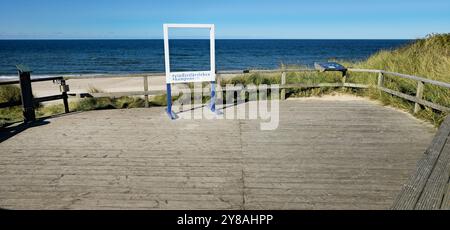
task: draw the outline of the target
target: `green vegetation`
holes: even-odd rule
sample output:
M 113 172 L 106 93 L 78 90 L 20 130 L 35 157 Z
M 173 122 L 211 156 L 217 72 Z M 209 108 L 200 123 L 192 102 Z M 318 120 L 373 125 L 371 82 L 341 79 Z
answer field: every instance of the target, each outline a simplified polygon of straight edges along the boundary
M 348 62 L 344 60 L 335 60 L 349 67 L 356 68 L 379 69 L 413 75 L 445 82 L 450 82 L 450 34 L 434 34 L 395 50 L 385 50 L 378 52 L 363 62 Z M 309 89 L 287 89 L 287 97 L 296 97 L 319 96 L 337 92 L 354 94 L 371 98 L 380 101 L 385 104 L 413 113 L 414 103 L 380 91 L 374 88 L 364 89 L 348 89 L 325 87 Z M 121 97 L 119 98 L 86 98 L 69 104 L 71 111 L 86 111 L 90 110 L 144 107 L 144 100 L 138 97 Z M 293 72 L 286 75 L 287 84 L 296 83 L 314 84 L 319 83 L 335 83 L 341 81 L 341 74 L 330 72 L 323 73 L 313 72 Z M 235 85 L 240 84 L 244 85 L 253 84 L 280 84 L 280 74 L 269 74 L 253 73 L 222 80 L 222 85 L 231 84 Z M 424 99 L 450 108 L 450 90 L 437 86 L 425 84 Z M 410 95 L 415 95 L 417 83 L 415 81 L 387 75 L 385 79 L 385 87 Z M 375 86 L 377 82 L 377 73 L 350 73 L 346 82 L 366 84 Z M 8 123 L 21 120 L 23 115 L 19 106 L 0 110 L 0 124 Z M 0 103 L 7 102 L 20 101 L 20 89 L 14 86 L 0 86 Z M 447 114 L 425 107 L 414 116 L 430 121 L 438 126 Z M 62 113 L 64 110 L 62 105 L 52 105 L 48 106 L 40 106 L 37 111 L 37 116 L 39 117 Z M 151 97 L 150 106 L 166 106 L 166 95 Z M 93 88 L 88 91 L 94 93 L 100 93 L 98 89 Z M 302 67 L 296 66 L 285 66 L 290 69 Z M 203 102 L 209 99 L 205 96 Z M 190 88 L 194 86 L 189 83 Z
M 408 45 L 392 51 L 382 51 L 372 56 L 367 60 L 362 62 L 350 64 L 346 63 L 348 65 L 357 68 L 384 69 L 383 70 L 408 74 L 445 82 L 450 82 L 450 34 L 433 34 Z M 365 95 L 369 96 L 370 98 L 380 100 L 383 104 L 392 106 L 412 112 L 414 107 L 414 103 L 399 98 L 385 93 L 381 93 L 377 90 L 371 89 L 366 91 Z M 425 84 L 424 93 L 424 99 L 444 106 L 450 107 L 450 90 L 442 87 Z M 404 79 L 387 75 L 385 78 L 385 87 L 410 95 L 415 95 L 416 92 L 417 82 L 412 80 Z M 437 126 L 441 123 L 447 114 L 425 107 L 415 116 L 430 121 Z M 376 78 L 365 75 L 358 77 L 361 79 L 355 78 L 354 82 L 363 82 L 375 84 Z
M 9 85 L 3 85 L 5 86 L 0 86 L 0 103 L 12 102 L 19 102 L 21 101 L 21 97 L 20 90 L 18 87 Z M 6 123 L 14 122 L 15 121 L 22 120 L 22 111 L 21 107 L 17 106 L 13 107 L 12 107 L 1 109 L 0 110 L 0 127 L 4 125 Z
M 433 34 L 400 48 L 393 50 L 383 50 L 373 55 L 365 61 L 353 63 L 341 60 L 333 60 L 353 68 L 378 69 L 389 71 L 408 74 L 445 82 L 450 82 L 450 34 Z M 319 96 L 337 92 L 354 94 L 381 101 L 385 105 L 389 105 L 412 113 L 414 108 L 414 103 L 403 99 L 380 91 L 374 88 L 364 89 L 345 89 L 324 87 L 326 88 L 302 89 L 293 89 L 287 90 L 287 97 L 294 97 Z M 334 83 L 342 81 L 340 73 L 297 72 L 298 73 L 288 73 L 286 78 L 287 84 L 292 83 Z M 280 84 L 280 74 L 264 74 L 254 73 L 252 74 L 247 74 L 223 81 L 221 85 L 232 84 Z M 450 107 L 450 90 L 442 87 L 425 84 L 424 95 L 424 99 L 444 106 Z M 410 95 L 414 96 L 416 92 L 417 82 L 412 80 L 386 75 L 384 85 L 388 88 Z M 377 82 L 377 73 L 350 73 L 346 82 L 365 84 L 376 86 Z M 427 120 L 438 126 L 447 115 L 427 107 L 422 107 L 423 109 L 414 116 Z M 295 66 L 286 66 L 290 69 L 301 67 Z

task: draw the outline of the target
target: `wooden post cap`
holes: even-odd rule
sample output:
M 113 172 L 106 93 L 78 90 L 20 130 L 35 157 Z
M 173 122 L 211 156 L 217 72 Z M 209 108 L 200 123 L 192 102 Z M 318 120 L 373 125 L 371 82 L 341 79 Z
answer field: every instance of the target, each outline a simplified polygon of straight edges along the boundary
M 16 68 L 17 68 L 19 72 L 24 73 L 30 73 L 33 71 L 26 65 L 22 64 L 18 64 L 17 66 L 16 64 Z

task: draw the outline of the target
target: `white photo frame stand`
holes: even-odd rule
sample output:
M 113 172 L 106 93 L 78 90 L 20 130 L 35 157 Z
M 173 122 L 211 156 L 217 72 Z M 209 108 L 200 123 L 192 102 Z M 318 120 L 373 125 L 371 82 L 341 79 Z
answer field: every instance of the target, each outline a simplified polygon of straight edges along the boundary
M 207 81 L 211 83 L 211 101 L 210 108 L 212 112 L 216 112 L 215 105 L 216 98 L 215 85 L 216 81 L 215 60 L 215 28 L 214 24 L 163 24 L 164 38 L 165 67 L 166 78 L 167 96 L 167 107 L 166 111 L 172 121 L 177 118 L 176 114 L 172 110 L 171 84 L 181 83 L 196 82 L 203 82 Z M 169 28 L 189 28 L 210 29 L 210 71 L 201 71 L 179 72 L 172 72 L 170 66 L 169 34 Z

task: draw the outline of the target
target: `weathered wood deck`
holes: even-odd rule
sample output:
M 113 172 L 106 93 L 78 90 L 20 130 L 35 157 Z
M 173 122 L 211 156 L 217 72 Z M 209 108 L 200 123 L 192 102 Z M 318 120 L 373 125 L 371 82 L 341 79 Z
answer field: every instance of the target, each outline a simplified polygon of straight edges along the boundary
M 426 151 L 424 156 L 420 159 L 414 172 L 409 179 L 408 183 L 406 183 L 392 206 L 393 209 L 422 209 L 426 210 L 437 209 L 450 209 L 450 143 L 448 140 L 450 136 L 450 117 L 448 117 L 442 124 L 429 147 Z
M 93 111 L 73 114 L 50 119 L 49 123 L 19 131 L 11 137 L 9 132 L 2 132 L 3 141 L 0 145 L 0 208 L 13 209 L 385 209 L 389 208 L 433 138 L 435 129 L 405 113 L 362 99 L 347 100 L 301 99 L 280 102 L 281 115 L 279 128 L 274 131 L 259 131 L 259 120 L 184 120 L 170 121 L 162 108 Z

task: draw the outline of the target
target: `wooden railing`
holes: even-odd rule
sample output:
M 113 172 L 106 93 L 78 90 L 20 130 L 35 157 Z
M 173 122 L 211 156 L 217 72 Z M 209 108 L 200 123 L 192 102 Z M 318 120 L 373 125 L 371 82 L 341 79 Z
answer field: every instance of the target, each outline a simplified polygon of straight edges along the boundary
M 6 102 L 0 103 L 0 109 L 10 107 L 22 105 L 23 109 L 24 122 L 31 122 L 36 120 L 35 113 L 35 109 L 39 103 L 48 101 L 59 100 L 63 100 L 64 107 L 65 113 L 69 113 L 68 96 L 67 92 L 68 90 L 68 85 L 66 85 L 66 80 L 62 77 L 53 77 L 43 78 L 31 79 L 31 71 L 28 67 L 21 65 L 18 66 L 19 80 L 0 81 L 0 85 L 10 85 L 19 84 L 21 92 L 21 101 Z M 41 82 L 43 81 L 52 81 L 60 85 L 61 94 L 49 96 L 44 97 L 34 98 L 32 91 L 32 82 Z
M 405 99 L 409 101 L 415 102 L 414 113 L 417 113 L 420 109 L 420 105 L 426 106 L 443 112 L 450 112 L 450 108 L 440 105 L 434 103 L 423 99 L 424 91 L 424 85 L 427 84 L 433 85 L 445 88 L 450 90 L 450 83 L 441 82 L 421 77 L 382 70 L 362 69 L 349 69 L 349 71 L 356 72 L 365 72 L 378 73 L 378 79 L 376 87 L 377 88 L 382 91 L 399 97 Z M 405 79 L 413 80 L 417 82 L 416 92 L 416 96 L 413 96 L 387 88 L 385 87 L 384 82 L 385 75 L 390 75 L 398 77 Z
M 364 88 L 374 87 L 382 91 L 415 103 L 414 113 L 417 113 L 420 109 L 420 105 L 426 106 L 442 112 L 450 112 L 450 108 L 423 99 L 424 91 L 424 85 L 429 84 L 450 89 L 450 83 L 441 82 L 421 77 L 381 70 L 369 69 L 348 69 L 348 72 L 359 73 L 378 73 L 378 78 L 377 85 L 372 85 L 352 83 L 347 82 L 348 76 L 344 75 L 341 82 L 335 83 L 319 83 L 311 84 L 301 83 L 287 84 L 286 81 L 287 73 L 292 72 L 318 72 L 314 69 L 275 69 L 271 70 L 241 70 L 219 71 L 217 73 L 218 86 L 221 80 L 221 75 L 232 74 L 265 73 L 281 73 L 280 85 L 281 93 L 280 97 L 283 101 L 286 97 L 286 89 L 293 88 L 310 88 L 331 87 Z M 112 97 L 131 96 L 144 95 L 146 99 L 146 106 L 148 103 L 148 96 L 164 94 L 165 90 L 148 90 L 148 83 L 147 78 L 151 76 L 164 76 L 164 73 L 153 73 L 149 74 L 138 74 L 126 75 L 126 77 L 143 77 L 144 91 L 121 92 L 101 93 L 88 93 L 71 96 L 88 97 Z M 385 87 L 384 82 L 385 75 L 390 75 L 401 78 L 417 81 L 417 87 L 415 96 L 410 95 L 390 89 Z M 125 77 L 123 75 L 100 75 L 96 76 L 74 77 L 64 78 L 67 79 L 72 79 L 112 78 Z M 245 88 L 239 89 L 235 90 L 245 90 Z
M 287 73 L 294 72 L 318 72 L 314 69 L 284 69 L 262 70 L 241 70 L 217 71 L 217 80 L 219 85 L 223 75 L 232 74 L 265 73 L 280 73 L 281 78 L 279 88 L 281 93 L 280 97 L 283 101 L 286 97 L 286 89 L 297 88 L 341 87 L 366 89 L 364 88 L 374 87 L 382 91 L 415 103 L 414 114 L 420 110 L 420 105 L 426 106 L 442 112 L 450 112 L 450 108 L 445 106 L 434 103 L 423 99 L 424 91 L 424 85 L 429 84 L 445 88 L 450 90 L 450 83 L 441 82 L 421 77 L 381 70 L 367 69 L 354 69 L 350 68 L 343 76 L 341 82 L 333 83 L 316 83 L 312 84 L 300 83 L 293 83 L 287 84 Z M 69 112 L 67 97 L 77 97 L 81 98 L 88 97 L 92 97 L 96 98 L 103 97 L 111 97 L 115 98 L 125 96 L 144 96 L 145 100 L 145 106 L 149 107 L 149 96 L 163 95 L 166 90 L 149 90 L 148 77 L 157 76 L 164 76 L 164 73 L 145 73 L 141 74 L 117 75 L 99 75 L 89 76 L 61 77 L 33 79 L 29 82 L 46 81 L 52 80 L 61 81 L 64 86 L 66 80 L 75 79 L 92 79 L 115 78 L 143 78 L 143 91 L 111 92 L 87 93 L 70 93 L 64 92 L 60 95 L 38 98 L 33 99 L 34 103 L 53 100 L 63 99 L 65 107 L 65 112 Z M 386 75 L 417 81 L 416 96 L 409 95 L 401 92 L 386 88 L 384 83 L 384 79 Z M 347 82 L 348 73 L 378 73 L 377 85 L 360 84 Z M 231 89 L 222 89 L 218 94 L 218 98 L 221 98 L 221 93 L 226 90 L 233 91 L 241 91 L 247 89 L 244 87 L 235 87 Z M 14 81 L 0 81 L 0 85 L 11 84 L 19 84 L 21 81 L 16 80 Z M 20 103 L 1 103 L 0 108 L 20 105 Z M 175 90 L 173 93 L 177 93 Z

